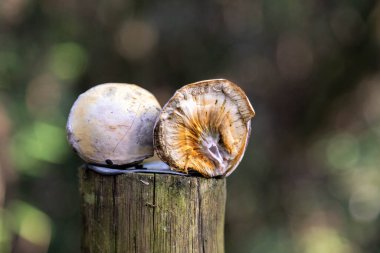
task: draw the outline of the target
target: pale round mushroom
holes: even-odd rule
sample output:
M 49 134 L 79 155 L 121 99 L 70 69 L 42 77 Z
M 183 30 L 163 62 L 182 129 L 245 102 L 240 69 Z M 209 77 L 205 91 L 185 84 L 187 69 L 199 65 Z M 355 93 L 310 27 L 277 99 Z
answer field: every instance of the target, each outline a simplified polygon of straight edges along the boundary
M 68 140 L 72 147 L 85 162 L 94 164 L 107 165 L 126 165 L 139 162 L 149 157 L 153 156 L 153 130 L 155 122 L 160 112 L 161 108 L 156 98 L 148 91 L 134 84 L 112 83 L 106 83 L 94 87 L 88 90 L 79 96 L 72 107 L 68 118 L 67 127 Z

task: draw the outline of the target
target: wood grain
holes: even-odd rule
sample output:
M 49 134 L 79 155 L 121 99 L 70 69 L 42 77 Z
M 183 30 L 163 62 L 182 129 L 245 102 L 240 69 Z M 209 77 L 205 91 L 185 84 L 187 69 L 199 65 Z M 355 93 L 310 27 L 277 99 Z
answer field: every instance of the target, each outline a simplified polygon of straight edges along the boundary
M 190 177 L 160 174 L 126 174 L 115 176 L 104 176 L 87 169 L 81 168 L 79 174 L 83 224 L 82 239 L 82 253 L 138 253 L 142 252 L 165 253 L 224 253 L 224 219 L 226 195 L 226 184 L 225 179 L 209 179 L 198 177 Z

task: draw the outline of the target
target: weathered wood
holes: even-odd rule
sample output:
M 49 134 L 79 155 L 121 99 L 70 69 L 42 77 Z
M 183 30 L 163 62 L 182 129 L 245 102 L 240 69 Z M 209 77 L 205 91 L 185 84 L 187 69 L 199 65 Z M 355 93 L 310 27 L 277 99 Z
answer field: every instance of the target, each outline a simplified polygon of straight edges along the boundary
M 82 204 L 83 231 L 82 242 L 82 253 L 132 253 L 148 252 L 159 253 L 185 253 L 189 252 L 196 253 L 224 253 L 224 219 L 226 195 L 226 186 L 225 179 L 207 179 L 199 177 L 189 177 L 159 174 L 126 174 L 115 176 L 103 176 L 92 171 L 80 168 L 80 188 Z

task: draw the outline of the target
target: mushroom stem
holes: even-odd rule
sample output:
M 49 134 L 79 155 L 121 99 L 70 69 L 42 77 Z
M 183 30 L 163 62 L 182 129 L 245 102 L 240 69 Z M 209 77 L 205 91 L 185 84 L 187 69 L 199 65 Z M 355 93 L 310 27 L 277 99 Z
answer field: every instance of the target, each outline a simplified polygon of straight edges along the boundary
M 223 172 L 226 166 L 225 160 L 223 156 L 222 147 L 218 144 L 219 140 L 219 137 L 215 138 L 209 136 L 203 139 L 203 141 L 202 145 L 203 145 L 206 152 L 205 152 L 208 158 L 209 157 L 215 164 L 217 169 Z

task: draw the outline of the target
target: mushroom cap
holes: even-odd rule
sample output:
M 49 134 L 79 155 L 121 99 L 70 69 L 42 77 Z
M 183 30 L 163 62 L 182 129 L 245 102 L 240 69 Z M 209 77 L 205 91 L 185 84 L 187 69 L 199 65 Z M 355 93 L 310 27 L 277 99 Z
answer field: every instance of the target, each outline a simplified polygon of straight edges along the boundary
M 154 133 L 154 140 L 155 150 L 158 156 L 175 170 L 186 173 L 190 170 L 194 170 L 206 177 L 227 176 L 233 172 L 243 157 L 251 131 L 251 119 L 255 114 L 254 110 L 243 90 L 235 84 L 225 79 L 215 79 L 202 81 L 186 85 L 177 91 L 164 107 L 156 123 Z
M 94 87 L 81 94 L 72 106 L 67 123 L 67 134 L 68 140 L 72 147 L 85 162 L 104 165 L 124 165 L 138 162 L 148 157 L 153 156 L 153 128 L 161 108 L 156 98 L 148 91 L 134 84 L 112 83 L 106 83 Z

